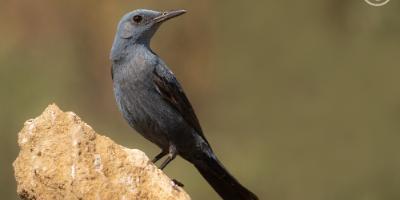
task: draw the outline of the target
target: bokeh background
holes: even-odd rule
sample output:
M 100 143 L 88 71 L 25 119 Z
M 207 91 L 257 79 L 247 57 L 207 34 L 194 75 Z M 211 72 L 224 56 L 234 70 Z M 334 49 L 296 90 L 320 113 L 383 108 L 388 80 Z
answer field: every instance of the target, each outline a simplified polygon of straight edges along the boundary
M 63 110 L 75 112 L 99 132 L 126 146 L 143 150 L 151 157 L 158 153 L 157 147 L 141 137 L 126 124 L 116 107 L 113 96 L 108 56 L 117 23 L 124 13 L 137 8 L 166 9 L 183 8 L 189 10 L 187 14 L 163 25 L 153 39 L 152 47 L 169 65 L 182 83 L 198 115 L 206 135 L 220 158 L 231 172 L 262 199 L 299 200 L 383 200 L 400 199 L 400 53 L 400 2 L 394 0 L 382 7 L 373 7 L 360 0 L 264 1 L 187 1 L 183 0 L 153 1 L 123 0 L 119 1 L 87 0 L 54 1 L 0 0 L 0 186 L 1 199 L 17 199 L 12 164 L 18 153 L 17 135 L 25 120 L 39 115 L 48 104 L 55 102 Z M 186 191 L 195 199 L 219 199 L 213 191 L 190 164 L 179 158 L 166 168 L 166 174 L 184 183 Z

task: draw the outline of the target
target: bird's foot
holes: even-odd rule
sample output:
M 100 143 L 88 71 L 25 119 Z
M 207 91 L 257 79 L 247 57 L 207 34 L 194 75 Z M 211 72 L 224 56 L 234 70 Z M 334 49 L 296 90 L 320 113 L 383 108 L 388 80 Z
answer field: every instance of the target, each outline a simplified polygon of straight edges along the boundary
M 184 184 L 175 179 L 172 179 L 173 183 L 178 186 L 180 187 L 184 187 Z

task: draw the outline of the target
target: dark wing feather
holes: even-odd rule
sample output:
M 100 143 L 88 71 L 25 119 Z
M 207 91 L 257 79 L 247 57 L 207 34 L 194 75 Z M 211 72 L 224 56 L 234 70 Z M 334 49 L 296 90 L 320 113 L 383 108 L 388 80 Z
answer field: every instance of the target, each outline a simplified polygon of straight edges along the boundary
M 156 88 L 160 94 L 170 105 L 176 109 L 190 126 L 194 128 L 197 133 L 208 143 L 208 142 L 203 134 L 201 127 L 192 107 L 182 88 L 171 71 L 163 66 L 157 66 L 154 71 L 154 79 L 153 79 Z
M 114 68 L 112 64 L 111 69 L 111 77 L 113 81 L 114 78 Z

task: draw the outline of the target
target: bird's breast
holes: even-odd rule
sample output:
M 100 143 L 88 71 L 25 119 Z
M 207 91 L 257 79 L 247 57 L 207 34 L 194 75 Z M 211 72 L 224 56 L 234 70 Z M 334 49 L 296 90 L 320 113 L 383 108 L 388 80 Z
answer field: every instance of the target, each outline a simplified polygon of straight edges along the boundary
M 138 53 L 123 64 L 113 65 L 113 81 L 115 97 L 119 108 L 122 112 L 124 116 L 129 122 L 131 126 L 135 125 L 136 126 L 142 125 L 141 122 L 147 120 L 153 112 L 153 106 L 160 102 L 154 103 L 161 99 L 154 88 L 153 77 L 153 73 L 156 63 L 149 55 Z

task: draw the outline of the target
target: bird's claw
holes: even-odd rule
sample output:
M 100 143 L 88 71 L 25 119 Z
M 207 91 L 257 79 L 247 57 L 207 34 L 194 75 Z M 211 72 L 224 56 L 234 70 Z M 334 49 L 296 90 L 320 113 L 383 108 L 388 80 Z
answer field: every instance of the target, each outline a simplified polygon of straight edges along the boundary
M 180 187 L 184 187 L 184 184 L 175 179 L 172 179 L 173 183 L 178 186 Z

